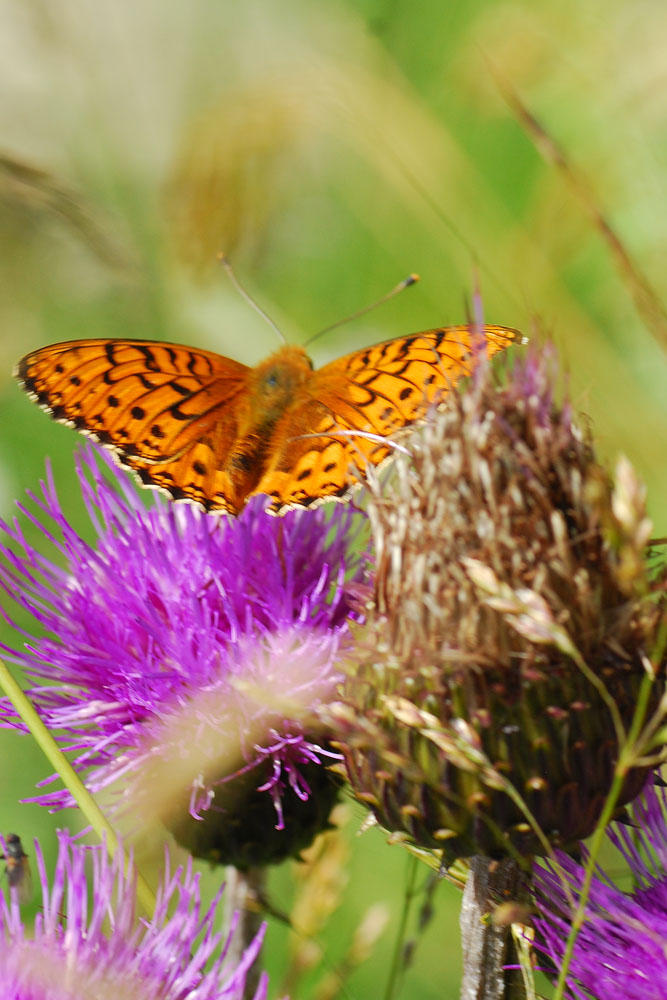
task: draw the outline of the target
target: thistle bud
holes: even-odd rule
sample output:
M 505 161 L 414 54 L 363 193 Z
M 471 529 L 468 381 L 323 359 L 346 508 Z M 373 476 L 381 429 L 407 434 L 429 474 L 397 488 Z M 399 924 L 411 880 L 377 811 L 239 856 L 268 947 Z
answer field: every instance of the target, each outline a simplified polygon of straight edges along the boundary
M 665 612 L 665 595 L 647 573 L 644 551 L 650 528 L 644 507 L 644 493 L 624 461 L 615 484 L 596 460 L 589 433 L 575 423 L 570 405 L 554 403 L 555 364 L 551 350 L 529 351 L 501 384 L 484 358 L 464 393 L 452 393 L 395 461 L 393 476 L 384 487 L 371 483 L 370 513 L 377 557 L 373 599 L 340 703 L 332 707 L 351 788 L 394 836 L 442 852 L 445 863 L 459 857 L 541 854 L 550 843 L 567 847 L 591 834 L 610 789 L 623 735 L 630 723 Z M 618 806 L 632 799 L 643 787 L 647 771 L 639 765 L 627 773 Z

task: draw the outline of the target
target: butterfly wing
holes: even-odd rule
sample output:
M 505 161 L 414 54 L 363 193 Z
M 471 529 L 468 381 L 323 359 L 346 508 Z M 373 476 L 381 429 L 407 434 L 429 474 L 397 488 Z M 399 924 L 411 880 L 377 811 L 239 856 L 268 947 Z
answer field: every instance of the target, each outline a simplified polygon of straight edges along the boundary
M 209 509 L 239 510 L 239 505 L 224 464 L 237 436 L 239 413 L 243 406 L 249 369 L 241 364 L 208 351 L 153 341 L 92 339 L 55 344 L 32 352 L 20 361 L 15 374 L 25 390 L 57 420 L 73 426 L 114 450 L 120 460 L 136 471 L 144 484 L 165 489 L 175 498 L 195 500 Z
M 314 373 L 302 398 L 286 413 L 284 421 L 277 429 L 273 450 L 275 460 L 257 486 L 257 492 L 267 493 L 272 499 L 271 511 L 277 512 L 295 505 L 311 506 L 327 499 L 345 499 L 360 482 L 354 468 L 362 469 L 369 463 L 376 466 L 392 456 L 394 450 L 387 440 L 424 417 L 430 405 L 438 402 L 463 377 L 472 373 L 476 355 L 475 338 L 480 336 L 476 328 L 456 326 L 436 329 L 386 341 L 335 360 Z M 522 334 L 509 328 L 487 325 L 482 331 L 488 357 L 515 343 L 526 342 Z

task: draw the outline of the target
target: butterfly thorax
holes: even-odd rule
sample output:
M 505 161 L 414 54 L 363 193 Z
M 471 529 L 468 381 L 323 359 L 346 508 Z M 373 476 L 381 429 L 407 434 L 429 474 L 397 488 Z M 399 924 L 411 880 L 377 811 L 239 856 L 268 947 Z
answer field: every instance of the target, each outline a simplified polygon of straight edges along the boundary
M 291 345 L 285 345 L 252 370 L 249 381 L 249 404 L 245 426 L 238 428 L 242 434 L 255 428 L 265 433 L 272 428 L 276 421 L 295 400 L 300 390 L 312 375 L 312 364 L 303 348 Z
M 302 347 L 288 345 L 281 348 L 251 371 L 248 382 L 248 393 L 244 405 L 240 408 L 237 439 L 229 459 L 230 479 L 240 506 L 243 499 L 252 492 L 266 470 L 274 447 L 274 435 L 288 410 L 298 404 L 305 386 L 312 374 L 312 364 Z

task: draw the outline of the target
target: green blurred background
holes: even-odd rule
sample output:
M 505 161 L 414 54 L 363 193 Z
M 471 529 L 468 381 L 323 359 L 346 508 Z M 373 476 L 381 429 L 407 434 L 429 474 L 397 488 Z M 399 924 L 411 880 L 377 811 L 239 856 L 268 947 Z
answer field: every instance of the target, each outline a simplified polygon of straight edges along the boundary
M 549 334 L 559 348 L 576 408 L 591 419 L 600 453 L 611 463 L 623 451 L 646 482 L 656 535 L 667 533 L 667 378 L 665 300 L 665 164 L 667 157 L 667 9 L 661 0 L 517 0 L 290 2 L 119 0 L 110 5 L 81 0 L 0 0 L 0 513 L 11 517 L 15 498 L 38 483 L 49 455 L 64 504 L 84 528 L 71 457 L 77 435 L 53 423 L 22 395 L 9 374 L 19 355 L 50 342 L 94 335 L 144 337 L 196 344 L 253 364 L 277 346 L 273 332 L 238 298 L 214 258 L 224 248 L 241 278 L 293 342 L 302 342 L 318 330 L 371 301 L 413 270 L 423 281 L 387 306 L 318 340 L 312 352 L 316 364 L 393 335 L 464 320 L 475 282 L 481 286 L 486 321 L 519 327 L 537 339 Z M 362 812 L 351 810 L 349 856 L 335 880 L 345 894 L 315 962 L 319 972 L 336 966 L 369 902 L 386 902 L 392 919 L 371 959 L 349 978 L 348 997 L 382 997 L 406 884 L 408 857 L 374 829 L 357 837 Z M 460 973 L 457 890 L 443 883 L 436 896 L 436 916 L 421 938 L 401 995 L 418 1000 L 457 996 Z M 27 739 L 4 734 L 0 829 L 51 842 L 51 830 L 74 819 L 18 803 L 49 770 Z M 512 88 L 588 180 L 582 191 L 542 156 L 502 94 Z M 285 963 L 285 932 L 273 925 L 266 950 L 276 997 Z M 288 865 L 272 880 L 276 905 L 287 909 L 296 875 Z M 610 224 L 636 268 L 620 267 L 595 211 Z M 636 308 L 641 281 L 655 291 L 649 308 Z M 314 998 L 316 972 L 293 995 Z

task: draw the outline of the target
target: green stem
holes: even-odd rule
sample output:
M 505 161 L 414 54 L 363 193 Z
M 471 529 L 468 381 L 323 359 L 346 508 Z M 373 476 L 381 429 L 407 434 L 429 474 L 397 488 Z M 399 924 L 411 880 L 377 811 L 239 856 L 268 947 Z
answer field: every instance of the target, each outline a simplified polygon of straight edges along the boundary
M 398 983 L 405 937 L 408 919 L 414 896 L 418 862 L 416 858 L 410 857 L 408 861 L 408 870 L 407 883 L 399 925 L 397 932 L 394 950 L 390 972 L 383 1000 L 391 1000 L 395 993 Z
M 128 859 L 113 828 L 42 721 L 31 702 L 17 683 L 4 662 L 0 659 L 0 684 L 11 701 L 20 717 L 51 764 L 58 773 L 65 787 L 69 791 L 87 820 L 106 847 L 110 857 L 114 858 L 120 853 L 125 870 L 127 871 Z M 137 899 L 147 915 L 151 915 L 155 908 L 155 896 L 145 880 L 135 867 Z
M 605 836 L 606 828 L 612 819 L 628 772 L 636 764 L 636 752 L 635 745 L 641 734 L 641 728 L 648 710 L 650 692 L 655 679 L 648 674 L 643 678 L 638 695 L 637 704 L 626 741 L 620 750 L 613 781 L 591 839 L 584 880 L 579 895 L 579 903 L 574 913 L 557 982 L 553 1000 L 559 1000 L 563 997 L 567 975 L 572 959 L 575 942 L 584 922 L 586 908 L 596 865 Z

